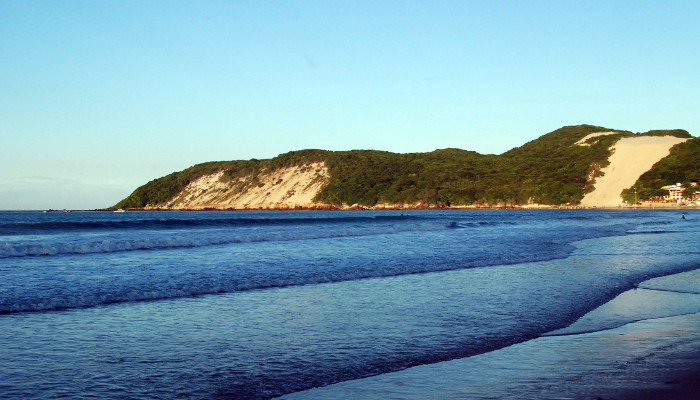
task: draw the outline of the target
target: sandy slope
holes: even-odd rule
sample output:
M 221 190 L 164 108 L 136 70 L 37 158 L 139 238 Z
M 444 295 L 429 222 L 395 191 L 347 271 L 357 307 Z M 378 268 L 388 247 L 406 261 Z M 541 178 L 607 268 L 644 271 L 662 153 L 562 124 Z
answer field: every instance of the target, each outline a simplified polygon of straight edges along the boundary
M 617 133 L 619 132 L 612 131 L 608 131 L 606 132 L 598 132 L 590 134 L 576 142 L 575 144 L 583 146 L 590 146 L 590 144 L 584 143 L 589 139 L 595 137 L 603 136 Z
M 310 207 L 315 205 L 313 199 L 316 195 L 327 183 L 329 179 L 329 173 L 325 163 L 320 162 L 264 172 L 256 176 L 250 175 L 234 181 L 226 181 L 223 171 L 210 175 L 205 175 L 192 182 L 180 193 L 165 204 L 160 204 L 153 208 L 185 209 L 224 208 L 242 209 L 247 208 L 292 208 L 298 206 Z
M 689 139 L 670 136 L 657 137 L 643 136 L 641 137 L 628 137 L 620 139 L 613 148 L 614 152 L 610 158 L 610 165 L 600 171 L 605 175 L 596 180 L 594 191 L 590 192 L 582 199 L 581 204 L 590 207 L 616 207 L 622 204 L 621 191 L 632 186 L 643 173 L 647 171 L 658 161 L 669 154 L 671 147 Z

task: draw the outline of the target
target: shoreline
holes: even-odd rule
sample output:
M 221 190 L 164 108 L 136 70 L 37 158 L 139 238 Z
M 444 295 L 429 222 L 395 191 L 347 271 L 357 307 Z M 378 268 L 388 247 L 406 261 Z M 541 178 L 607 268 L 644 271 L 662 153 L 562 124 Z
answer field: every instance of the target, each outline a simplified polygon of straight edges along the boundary
M 395 206 L 312 206 L 276 207 L 241 208 L 183 208 L 179 209 L 169 208 L 127 208 L 122 210 L 131 212 L 148 211 L 166 212 L 171 211 L 294 211 L 405 211 L 428 210 L 440 210 L 444 211 L 455 210 L 696 210 L 700 209 L 700 205 L 691 205 L 660 204 L 656 205 L 639 205 L 635 207 L 586 207 L 577 205 L 573 206 L 559 205 L 560 206 L 550 205 L 525 206 L 519 205 L 495 206 L 480 205 L 476 206 L 442 206 L 432 205 L 403 207 Z M 0 212 L 35 212 L 55 214 L 59 214 L 63 211 L 56 210 L 28 209 L 24 210 L 0 210 Z M 99 208 L 97 209 L 67 209 L 66 212 L 116 212 L 114 208 Z
M 693 210 L 700 209 L 700 205 L 661 204 L 631 206 L 601 207 L 574 205 L 472 205 L 443 206 L 430 204 L 410 206 L 398 206 L 390 205 L 368 206 L 359 205 L 347 206 L 320 205 L 314 206 L 272 207 L 240 208 L 217 208 L 213 207 L 195 208 L 160 208 L 156 207 L 138 208 L 126 208 L 125 211 L 346 211 L 369 210 L 380 211 L 385 210 L 389 211 L 416 210 L 518 210 L 549 210 L 560 209 L 583 210 L 633 210 L 637 209 L 646 210 Z M 74 211 L 116 211 L 110 207 L 105 209 L 83 210 L 71 210 Z M 40 210 L 26 210 L 30 211 L 42 211 Z
M 700 313 L 640 321 L 617 328 L 597 332 L 563 336 L 544 336 L 485 354 L 435 364 L 418 366 L 405 370 L 284 395 L 281 399 L 333 399 L 352 398 L 385 399 L 461 398 L 470 399 L 502 399 L 506 398 L 636 400 L 685 400 L 700 399 Z
M 649 286 L 658 285 L 657 289 L 647 290 L 630 289 L 586 315 L 594 315 L 587 323 L 602 324 L 592 332 L 558 334 L 554 331 L 531 340 L 475 356 L 432 364 L 421 365 L 404 370 L 312 389 L 282 396 L 283 399 L 330 399 L 353 398 L 386 399 L 458 398 L 481 399 L 526 398 L 555 399 L 563 398 L 590 399 L 644 400 L 659 399 L 673 400 L 700 399 L 700 310 L 669 310 L 665 316 L 655 316 L 633 320 L 619 326 L 606 328 L 604 316 L 615 315 L 622 307 L 639 307 L 653 313 L 659 310 L 649 295 L 653 290 L 661 290 L 668 296 L 695 296 L 700 303 L 700 269 L 664 276 L 662 280 L 691 282 L 693 293 L 665 291 L 663 282 L 657 277 L 644 282 Z M 635 304 L 629 304 L 630 294 Z

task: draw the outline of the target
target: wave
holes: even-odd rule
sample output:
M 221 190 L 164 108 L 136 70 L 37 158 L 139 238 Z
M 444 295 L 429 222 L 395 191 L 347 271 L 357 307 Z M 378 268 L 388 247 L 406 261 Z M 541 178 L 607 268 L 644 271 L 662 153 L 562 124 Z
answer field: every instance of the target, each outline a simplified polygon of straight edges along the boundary
M 488 227 L 493 226 L 514 225 L 518 225 L 518 222 L 510 221 L 486 221 L 464 222 L 458 222 L 453 223 L 460 227 Z
M 191 219 L 183 218 L 179 219 L 163 218 L 127 220 L 83 221 L 53 221 L 30 223 L 0 223 L 0 233 L 7 234 L 18 234 L 36 232 L 74 231 L 85 230 L 120 230 L 141 229 L 196 228 L 238 226 L 279 226 L 298 225 L 349 224 L 405 221 L 428 220 L 432 218 L 410 216 L 406 215 L 388 216 L 323 217 L 305 218 L 207 218 Z
M 654 230 L 641 230 L 631 231 L 626 234 L 633 235 L 637 235 L 656 234 L 679 233 L 683 232 L 682 231 L 676 230 L 664 230 L 656 229 Z
M 138 273 L 117 279 L 87 281 L 76 286 L 64 281 L 55 287 L 48 285 L 40 289 L 14 293 L 6 292 L 4 296 L 0 296 L 0 314 L 10 314 L 26 312 L 39 312 L 104 306 L 121 303 L 188 298 L 209 295 L 294 286 L 322 284 L 354 280 L 440 272 L 473 268 L 481 268 L 499 265 L 509 265 L 567 258 L 575 248 L 569 241 L 580 238 L 576 234 L 574 238 L 512 242 L 509 251 L 472 252 L 467 249 L 458 257 L 449 253 L 445 259 L 439 254 L 434 254 L 432 258 L 417 260 L 410 259 L 386 260 L 367 264 L 361 258 L 355 261 L 326 264 L 324 260 L 318 259 L 312 264 L 291 264 L 279 269 L 272 264 L 265 266 L 244 264 L 236 268 L 224 268 L 207 271 L 184 269 L 156 269 L 155 275 Z M 105 247 L 61 249 L 65 251 L 120 251 L 114 247 L 127 246 L 155 246 L 160 243 L 141 244 L 112 242 Z M 373 231 L 337 232 L 327 231 L 326 237 L 355 236 L 381 233 L 378 229 Z M 288 232 L 276 239 L 293 240 L 302 240 L 309 237 L 320 238 L 318 232 L 313 235 L 296 232 Z M 237 238 L 201 238 L 197 240 L 211 240 L 208 244 L 220 243 Z M 272 240 L 276 238 L 260 236 L 241 238 L 241 241 Z M 438 226 L 421 226 L 425 230 L 450 229 L 451 223 Z M 179 243 L 167 242 L 160 245 L 171 247 L 195 245 L 185 241 Z M 606 236 L 615 232 L 590 232 L 586 237 Z M 382 233 L 388 234 L 400 232 L 384 229 Z M 84 278 L 78 277 L 76 282 L 83 282 Z
M 454 229 L 461 226 L 456 222 L 452 222 L 373 226 L 365 228 L 331 229 L 318 229 L 307 231 L 296 229 L 281 230 L 251 233 L 238 231 L 224 232 L 217 231 L 216 234 L 195 234 L 175 236 L 163 236 L 131 238 L 127 239 L 119 238 L 62 242 L 54 241 L 30 241 L 19 243 L 7 243 L 0 246 L 0 258 L 24 257 L 29 256 L 49 256 L 75 254 L 109 253 L 142 250 L 158 250 L 219 245 L 238 243 L 304 240 L 393 234 L 415 231 L 433 231 L 447 229 Z
M 39 312 L 86 308 L 111 305 L 120 303 L 193 298 L 201 296 L 296 286 L 324 284 L 364 279 L 397 277 L 405 275 L 443 272 L 455 270 L 542 261 L 566 257 L 574 248 L 565 245 L 560 247 L 559 251 L 551 254 L 523 253 L 514 256 L 510 254 L 495 255 L 491 257 L 475 257 L 459 261 L 428 263 L 401 262 L 382 264 L 382 268 L 357 264 L 340 264 L 334 269 L 325 269 L 307 268 L 302 265 L 279 271 L 260 269 L 241 269 L 221 270 L 211 273 L 195 274 L 181 271 L 170 273 L 166 276 L 151 276 L 133 281 L 129 279 L 124 280 L 96 281 L 74 288 L 59 288 L 27 293 L 20 296 L 12 296 L 0 297 L 0 314 L 11 314 L 27 312 Z
M 105 233 L 75 232 L 62 235 L 56 234 L 53 240 L 39 240 L 0 244 L 0 258 L 124 252 L 139 250 L 158 250 L 233 244 L 234 243 L 288 241 L 395 234 L 414 231 L 454 231 L 457 235 L 447 235 L 442 249 L 455 251 L 427 251 L 417 258 L 410 252 L 369 260 L 354 255 L 336 263 L 309 256 L 305 262 L 278 265 L 276 261 L 247 262 L 235 263 L 236 267 L 200 271 L 185 262 L 181 270 L 179 261 L 167 269 L 156 260 L 152 271 L 128 270 L 123 279 L 90 279 L 89 271 L 83 276 L 68 276 L 54 283 L 46 279 L 42 269 L 47 265 L 62 266 L 66 263 L 94 264 L 98 276 L 102 263 L 96 258 L 57 258 L 53 260 L 25 259 L 31 265 L 37 264 L 42 270 L 34 275 L 25 275 L 21 266 L 17 268 L 17 282 L 28 282 L 28 287 L 10 284 L 0 298 L 0 314 L 92 307 L 116 303 L 192 297 L 203 295 L 280 287 L 317 284 L 378 277 L 385 277 L 541 261 L 568 257 L 574 249 L 572 242 L 597 237 L 624 235 L 634 226 L 628 223 L 598 226 L 593 229 L 552 229 L 546 226 L 531 231 L 526 225 L 500 231 L 498 225 L 521 225 L 511 219 L 479 221 L 467 217 L 453 220 L 444 214 L 430 218 L 392 216 L 340 218 L 316 218 L 329 224 L 314 226 L 302 225 L 313 218 L 304 218 L 302 223 L 287 224 L 290 218 L 267 218 L 261 223 L 280 225 L 257 228 L 254 224 L 260 221 L 254 218 L 245 219 L 248 228 L 195 229 L 191 230 L 118 231 Z M 153 254 L 155 259 L 180 259 L 179 252 L 171 252 L 172 258 L 164 252 Z M 214 223 L 238 222 L 242 219 L 213 219 Z M 200 226 L 213 220 L 193 220 Z M 363 223 L 379 219 L 385 223 Z M 405 243 L 403 237 L 397 237 L 398 242 Z M 14 264 L 21 265 L 23 261 L 13 260 Z M 71 241 L 59 241 L 67 237 Z
M 487 257 L 475 256 L 457 260 L 422 263 L 402 262 L 369 266 L 358 264 L 340 264 L 334 269 L 319 269 L 315 266 L 308 268 L 302 265 L 278 271 L 257 268 L 221 270 L 208 273 L 195 273 L 184 271 L 173 271 L 164 276 L 145 276 L 133 281 L 129 279 L 123 280 L 97 281 L 69 289 L 59 287 L 45 291 L 28 292 L 21 295 L 0 297 L 0 314 L 11 314 L 27 312 L 41 312 L 107 306 L 120 303 L 178 299 L 238 292 L 295 286 L 323 284 L 373 278 L 384 278 L 415 274 L 421 274 L 504 265 L 511 265 L 567 258 L 574 249 L 573 245 L 551 241 L 547 245 L 550 253 L 518 251 L 514 255 L 504 252 L 492 253 Z M 669 267 L 649 276 L 660 276 L 697 269 L 697 265 L 688 263 Z M 634 277 L 618 287 L 621 291 L 638 286 L 634 281 L 640 277 Z

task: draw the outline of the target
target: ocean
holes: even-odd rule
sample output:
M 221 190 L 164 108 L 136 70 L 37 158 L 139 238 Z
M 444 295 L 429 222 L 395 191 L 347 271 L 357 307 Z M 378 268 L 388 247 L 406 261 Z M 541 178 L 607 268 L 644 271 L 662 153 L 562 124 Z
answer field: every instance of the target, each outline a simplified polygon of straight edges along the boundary
M 211 211 L 47 212 L 0 212 L 0 399 L 114 398 L 125 399 L 261 399 L 287 395 L 309 399 L 325 389 L 365 381 L 377 398 L 389 398 L 389 377 L 414 370 L 438 376 L 445 363 L 470 362 L 469 373 L 479 381 L 494 365 L 478 361 L 490 357 L 518 366 L 505 375 L 529 377 L 523 362 L 537 356 L 516 350 L 533 343 L 559 343 L 573 336 L 614 330 L 647 320 L 700 314 L 700 212 L 696 210 L 406 210 L 398 211 Z M 586 362 L 557 363 L 547 378 L 555 387 L 579 367 L 593 368 Z M 491 398 L 504 376 L 473 386 L 467 398 Z M 513 386 L 512 397 L 541 398 L 541 385 Z M 435 387 L 411 387 L 409 378 L 403 398 L 412 392 L 428 397 Z M 345 398 L 342 391 L 319 398 Z M 588 350 L 578 357 L 593 357 Z

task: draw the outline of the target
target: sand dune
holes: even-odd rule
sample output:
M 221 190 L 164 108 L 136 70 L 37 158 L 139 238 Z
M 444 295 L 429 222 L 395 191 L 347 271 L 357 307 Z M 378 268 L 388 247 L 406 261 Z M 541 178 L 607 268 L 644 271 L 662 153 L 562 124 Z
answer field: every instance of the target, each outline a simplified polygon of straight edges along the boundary
M 649 170 L 654 164 L 669 154 L 671 147 L 689 139 L 670 136 L 657 137 L 649 136 L 626 137 L 619 140 L 613 148 L 614 152 L 610 158 L 609 166 L 601 170 L 605 175 L 596 180 L 595 189 L 582 199 L 581 204 L 590 207 L 617 207 L 623 203 L 621 196 L 622 190 L 632 186 L 642 174 Z
M 612 131 L 608 131 L 606 132 L 598 132 L 590 134 L 581 139 L 575 143 L 575 144 L 583 146 L 590 146 L 590 144 L 587 144 L 586 141 L 591 138 L 596 137 L 609 135 L 614 134 L 619 132 Z
M 225 179 L 223 171 L 201 177 L 189 183 L 184 190 L 166 204 L 158 204 L 153 208 L 180 209 L 229 208 L 239 209 L 250 208 L 293 208 L 297 206 L 308 207 L 316 205 L 313 200 L 317 193 L 328 183 L 329 177 L 328 167 L 322 162 L 303 165 L 264 172 L 258 175 L 249 175 L 233 181 Z

